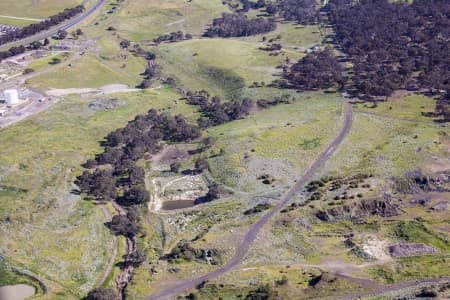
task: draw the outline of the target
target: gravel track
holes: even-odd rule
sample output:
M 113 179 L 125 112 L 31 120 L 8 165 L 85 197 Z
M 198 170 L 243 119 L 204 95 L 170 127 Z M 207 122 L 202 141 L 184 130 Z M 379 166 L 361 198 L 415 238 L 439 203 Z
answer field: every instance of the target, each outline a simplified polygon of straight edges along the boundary
M 248 252 L 252 244 L 256 238 L 259 232 L 269 221 L 272 217 L 280 212 L 284 206 L 288 204 L 294 195 L 301 191 L 305 184 L 311 180 L 316 172 L 332 155 L 338 146 L 344 139 L 350 130 L 352 123 L 353 111 L 351 103 L 346 103 L 345 123 L 339 134 L 327 148 L 314 162 L 302 177 L 297 182 L 293 187 L 284 194 L 276 206 L 269 212 L 261 217 L 258 222 L 252 225 L 240 244 L 231 260 L 222 267 L 214 271 L 204 275 L 163 289 L 143 299 L 148 300 L 164 299 L 175 296 L 187 290 L 195 287 L 202 282 L 213 279 L 230 271 L 240 263 Z

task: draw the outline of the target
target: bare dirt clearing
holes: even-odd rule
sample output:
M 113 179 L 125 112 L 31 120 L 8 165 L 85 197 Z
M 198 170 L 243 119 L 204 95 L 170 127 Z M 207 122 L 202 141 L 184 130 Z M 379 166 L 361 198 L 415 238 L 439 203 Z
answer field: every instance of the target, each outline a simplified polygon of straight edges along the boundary
M 74 94 L 88 94 L 103 95 L 117 93 L 138 92 L 142 89 L 133 88 L 129 88 L 129 86 L 124 84 L 112 84 L 106 85 L 101 87 L 97 89 L 93 88 L 79 88 L 57 89 L 51 89 L 45 92 L 48 96 L 61 97 Z

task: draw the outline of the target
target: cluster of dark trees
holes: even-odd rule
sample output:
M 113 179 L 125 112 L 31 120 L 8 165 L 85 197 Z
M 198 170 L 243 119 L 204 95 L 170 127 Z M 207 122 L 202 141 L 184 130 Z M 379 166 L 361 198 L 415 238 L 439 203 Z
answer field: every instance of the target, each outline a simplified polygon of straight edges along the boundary
M 209 250 L 205 250 L 193 248 L 188 241 L 182 240 L 168 253 L 161 258 L 170 262 L 178 260 L 194 261 L 195 260 L 205 260 L 209 258 L 209 260 L 213 265 L 217 264 L 217 260 L 220 256 L 219 251 L 215 249 Z
M 283 68 L 283 78 L 282 85 L 286 87 L 293 88 L 304 91 L 308 90 L 327 89 L 335 86 L 342 87 L 345 81 L 343 74 L 343 68 L 333 54 L 331 50 L 327 49 L 323 51 L 309 53 L 292 66 L 287 66 Z
M 18 30 L 12 31 L 4 35 L 0 36 L 0 45 L 5 44 L 9 42 L 31 36 L 37 33 L 48 29 L 65 21 L 66 20 L 71 18 L 84 11 L 84 5 L 79 5 L 72 8 L 68 8 L 63 11 L 40 22 L 35 24 L 31 24 L 22 28 Z
M 84 300 L 120 300 L 121 298 L 116 290 L 112 288 L 107 288 L 99 287 L 101 288 L 96 288 L 90 291 L 87 296 L 82 299 Z
M 4 59 L 20 54 L 24 53 L 28 50 L 34 50 L 38 49 L 43 46 L 49 45 L 49 41 L 50 40 L 46 39 L 42 42 L 38 41 L 33 42 L 26 46 L 21 45 L 21 46 L 12 47 L 5 51 L 0 51 L 0 62 Z
M 252 290 L 248 293 L 244 299 L 247 300 L 272 300 L 279 299 L 279 297 L 278 293 L 271 285 L 267 284 L 263 285 L 259 285 L 256 289 Z
M 264 47 L 260 47 L 259 49 L 265 51 L 278 51 L 282 49 L 282 45 L 278 43 L 275 43 L 268 45 Z
M 237 9 L 236 5 L 228 4 L 233 10 L 239 13 L 245 13 L 252 9 L 260 9 L 265 8 L 266 13 L 270 16 L 279 17 L 289 21 L 294 21 L 303 25 L 309 25 L 318 23 L 320 17 L 318 1 L 314 0 L 259 0 L 255 1 L 245 0 L 240 0 L 243 9 Z
M 139 46 L 134 52 L 143 57 L 147 60 L 147 65 L 143 73 L 141 74 L 144 78 L 142 82 L 136 88 L 145 89 L 150 87 L 152 83 L 152 79 L 153 79 L 159 75 L 161 71 L 161 66 L 156 63 L 156 57 L 153 53 L 146 51 L 142 50 Z
M 266 5 L 266 12 L 270 15 L 278 15 L 286 20 L 290 21 L 294 21 L 300 24 L 305 25 L 316 24 L 319 20 L 319 6 L 316 0 L 277 0 L 274 2 L 268 2 Z
M 159 44 L 163 42 L 175 42 L 183 40 L 187 40 L 192 39 L 192 35 L 188 33 L 186 34 L 185 35 L 182 31 L 178 31 L 176 32 L 172 32 L 169 34 L 165 34 L 158 37 L 154 39 L 153 40 L 154 43 Z
M 136 243 L 135 238 L 141 232 L 139 208 L 150 200 L 150 196 L 145 187 L 145 172 L 143 168 L 136 165 L 136 161 L 142 158 L 148 153 L 153 153 L 159 150 L 161 141 L 182 142 L 198 138 L 200 134 L 199 128 L 189 123 L 180 115 L 173 117 L 166 114 L 158 114 L 156 110 L 151 109 L 146 115 L 138 115 L 123 128 L 118 129 L 107 135 L 103 144 L 105 148 L 104 152 L 89 160 L 83 166 L 87 169 L 75 181 L 81 192 L 85 193 L 97 201 L 108 201 L 113 200 L 124 208 L 126 212 L 114 216 L 108 226 L 114 235 L 122 235 Z M 132 265 L 136 267 L 145 261 L 145 255 L 136 244 L 136 249 L 124 257 L 123 266 Z
M 243 7 L 242 8 L 239 12 L 247 12 L 251 9 L 260 9 L 265 7 L 266 5 L 266 1 L 264 0 L 251 1 L 249 0 L 240 0 L 241 3 Z
M 260 18 L 262 17 L 257 18 L 249 19 L 244 14 L 238 14 L 224 13 L 221 17 L 214 19 L 213 22 L 204 34 L 204 36 L 209 37 L 238 37 L 255 35 L 265 33 L 272 31 L 276 29 L 276 23 L 274 19 Z
M 287 94 L 283 94 L 282 96 L 275 96 L 273 100 L 261 99 L 257 100 L 257 103 L 258 107 L 263 108 L 267 108 L 271 106 L 275 106 L 279 104 L 289 104 L 292 102 L 292 98 L 291 96 Z
M 234 100 L 227 102 L 222 102 L 218 96 L 211 97 L 211 95 L 205 90 L 194 92 L 187 92 L 186 95 L 187 103 L 193 105 L 199 105 L 202 116 L 198 119 L 198 123 L 201 128 L 205 128 L 222 124 L 231 121 L 243 118 L 243 117 L 248 115 L 254 104 L 252 100 L 248 99 L 245 99 L 241 101 Z
M 449 90 L 450 66 L 449 36 L 450 20 L 450 6 L 447 0 L 416 0 L 410 4 L 403 2 L 393 2 L 386 0 L 364 0 L 356 2 L 349 0 L 331 0 L 328 5 L 329 15 L 336 32 L 336 37 L 344 52 L 348 54 L 353 64 L 353 78 L 355 92 L 357 96 L 369 99 L 389 96 L 397 89 L 426 90 L 427 93 L 436 94 L 440 91 Z
M 271 16 L 277 16 L 286 20 L 296 22 L 303 25 L 307 25 L 316 24 L 319 20 L 320 15 L 318 1 L 314 0 L 261 0 L 254 1 L 246 0 L 240 0 L 243 9 L 234 10 L 241 13 L 245 13 L 252 9 L 260 9 L 265 8 L 266 13 Z
M 128 238 L 132 238 L 139 233 L 143 231 L 139 223 L 140 219 L 139 212 L 134 208 L 129 208 L 126 215 L 120 214 L 113 216 L 113 217 L 109 225 L 111 232 L 115 235 L 120 235 L 124 236 Z
M 244 215 L 249 215 L 256 214 L 269 209 L 272 207 L 269 203 L 260 203 L 255 206 L 244 211 Z
M 125 127 L 113 131 L 106 137 L 105 146 L 105 151 L 94 159 L 88 160 L 83 166 L 89 169 L 84 171 L 82 175 L 77 178 L 76 183 L 82 192 L 99 201 L 107 201 L 114 200 L 122 206 L 134 206 L 149 202 L 149 195 L 144 186 L 145 171 L 135 163 L 147 153 L 154 153 L 160 149 L 160 144 L 162 140 L 174 142 L 188 141 L 199 137 L 200 131 L 198 127 L 190 124 L 180 115 L 174 117 L 164 114 L 159 114 L 154 110 L 150 110 L 147 115 L 139 115 Z M 118 189 L 123 191 L 119 197 Z

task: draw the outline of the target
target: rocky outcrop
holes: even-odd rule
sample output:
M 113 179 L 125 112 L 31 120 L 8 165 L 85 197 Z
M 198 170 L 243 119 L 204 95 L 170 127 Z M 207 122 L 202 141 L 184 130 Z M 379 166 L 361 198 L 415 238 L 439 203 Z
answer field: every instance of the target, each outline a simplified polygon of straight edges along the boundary
M 393 203 L 389 200 L 368 199 L 357 202 L 336 207 L 325 210 L 320 210 L 316 213 L 316 217 L 323 221 L 330 222 L 336 220 L 356 220 L 371 216 L 378 215 L 383 217 L 387 217 L 397 215 L 400 213 L 400 209 L 398 205 Z
M 407 172 L 403 178 L 394 178 L 394 184 L 395 188 L 398 192 L 406 194 L 412 194 L 424 192 L 429 192 L 436 191 L 440 192 L 449 190 L 445 188 L 446 184 L 450 183 L 450 175 L 448 171 L 432 175 L 432 176 L 425 175 L 419 170 Z
M 438 203 L 432 207 L 430 208 L 433 210 L 437 211 L 448 210 L 450 206 L 450 202 L 448 201 L 442 201 Z
M 396 257 L 413 256 L 417 255 L 432 254 L 438 253 L 438 251 L 435 247 L 424 244 L 418 243 L 400 243 L 402 244 L 393 245 L 388 247 L 388 251 L 391 256 Z

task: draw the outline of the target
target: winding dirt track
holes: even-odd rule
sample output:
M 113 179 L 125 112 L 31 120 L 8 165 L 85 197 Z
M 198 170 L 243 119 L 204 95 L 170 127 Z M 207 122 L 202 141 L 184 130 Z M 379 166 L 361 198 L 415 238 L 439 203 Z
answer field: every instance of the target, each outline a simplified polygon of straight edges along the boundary
M 293 187 L 284 194 L 276 206 L 269 212 L 263 216 L 259 221 L 252 225 L 240 244 L 231 260 L 222 267 L 210 273 L 161 290 L 143 299 L 150 300 L 162 299 L 178 295 L 186 290 L 193 288 L 204 281 L 212 279 L 227 273 L 239 264 L 247 253 L 262 227 L 275 215 L 279 213 L 283 207 L 287 205 L 294 195 L 301 191 L 305 184 L 310 181 L 315 173 L 332 155 L 338 146 L 344 139 L 350 130 L 352 123 L 353 111 L 351 103 L 346 103 L 345 122 L 344 126 L 339 134 L 327 148 L 314 162 L 307 171 L 297 182 Z
M 118 252 L 118 241 L 116 236 L 112 234 L 113 240 L 113 253 L 112 253 L 109 261 L 101 278 L 97 284 L 98 287 L 101 287 L 105 282 L 109 275 L 113 269 Z M 102 205 L 101 206 L 104 215 L 108 222 L 112 220 L 112 215 L 111 213 L 106 206 Z

